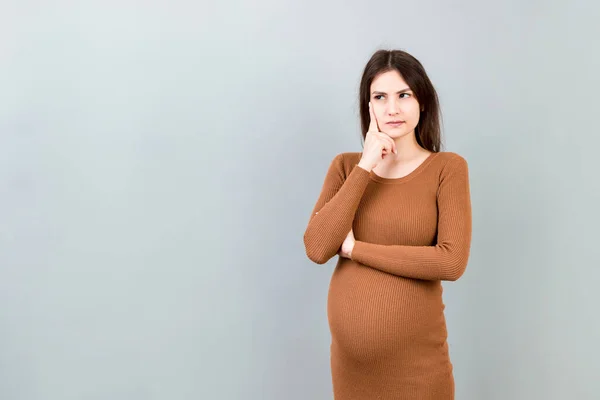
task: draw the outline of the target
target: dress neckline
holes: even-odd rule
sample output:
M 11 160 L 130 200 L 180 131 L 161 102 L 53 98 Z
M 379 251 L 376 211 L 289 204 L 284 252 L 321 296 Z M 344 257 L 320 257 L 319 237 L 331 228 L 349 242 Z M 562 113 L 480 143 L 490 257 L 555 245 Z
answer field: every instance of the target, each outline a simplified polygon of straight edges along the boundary
M 403 183 L 410 180 L 420 173 L 424 169 L 428 166 L 431 162 L 440 152 L 432 152 L 424 161 L 419 164 L 416 168 L 406 175 L 401 177 L 395 178 L 389 178 L 378 176 L 372 169 L 369 174 L 372 180 L 380 183 L 393 184 Z

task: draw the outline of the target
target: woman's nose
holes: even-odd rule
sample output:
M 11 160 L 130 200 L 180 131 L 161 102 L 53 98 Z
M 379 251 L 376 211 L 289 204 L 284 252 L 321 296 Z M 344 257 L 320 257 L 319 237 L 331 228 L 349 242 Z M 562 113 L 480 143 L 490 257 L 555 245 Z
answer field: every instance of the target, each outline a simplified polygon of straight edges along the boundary
M 397 114 L 399 110 L 399 106 L 393 101 L 389 102 L 388 101 L 387 110 L 387 111 L 389 115 L 393 115 Z

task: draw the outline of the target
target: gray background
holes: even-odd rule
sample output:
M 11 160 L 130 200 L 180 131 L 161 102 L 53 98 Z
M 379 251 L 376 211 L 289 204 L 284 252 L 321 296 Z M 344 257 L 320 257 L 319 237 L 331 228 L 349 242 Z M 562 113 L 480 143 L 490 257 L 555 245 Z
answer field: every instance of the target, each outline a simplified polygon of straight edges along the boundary
M 458 400 L 598 399 L 600 395 L 599 316 L 600 247 L 598 241 L 600 192 L 597 130 L 600 54 L 596 44 L 600 3 L 589 1 L 379 1 L 235 1 L 202 3 L 177 1 L 2 1 L 0 4 L 0 398 L 8 400 L 175 399 L 331 399 L 326 294 L 335 259 L 323 266 L 311 263 L 304 254 L 302 235 L 331 159 L 341 151 L 361 151 L 356 95 L 361 71 L 371 54 L 379 48 L 401 48 L 421 59 L 441 95 L 447 149 L 462 154 L 470 163 L 474 227 L 472 254 L 466 274 L 458 282 L 443 284 Z

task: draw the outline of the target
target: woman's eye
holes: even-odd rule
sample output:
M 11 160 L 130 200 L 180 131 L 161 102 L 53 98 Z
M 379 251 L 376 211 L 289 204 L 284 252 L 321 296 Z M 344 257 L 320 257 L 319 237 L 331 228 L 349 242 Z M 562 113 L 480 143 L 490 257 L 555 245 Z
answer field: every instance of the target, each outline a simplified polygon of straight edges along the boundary
M 400 98 L 406 98 L 410 97 L 410 94 L 408 93 L 402 93 L 398 96 L 400 96 Z M 379 100 L 385 95 L 376 95 L 375 94 L 374 99 Z M 402 96 L 406 96 L 407 97 L 402 97 Z

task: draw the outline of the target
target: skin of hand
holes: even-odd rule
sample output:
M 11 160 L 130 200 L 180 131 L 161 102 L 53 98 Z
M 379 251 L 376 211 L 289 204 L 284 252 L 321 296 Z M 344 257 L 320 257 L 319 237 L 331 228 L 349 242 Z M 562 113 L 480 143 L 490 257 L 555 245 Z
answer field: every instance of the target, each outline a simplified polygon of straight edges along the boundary
M 376 117 L 371 104 L 369 102 L 370 125 L 367 133 L 366 134 L 364 148 L 361 159 L 358 165 L 365 169 L 370 171 L 372 169 L 390 152 L 397 154 L 396 143 L 389 135 L 380 131 L 378 125 Z
M 355 238 L 352 230 L 350 230 L 350 231 L 342 244 L 338 253 L 341 257 L 347 258 L 351 259 L 351 254 L 355 244 Z

